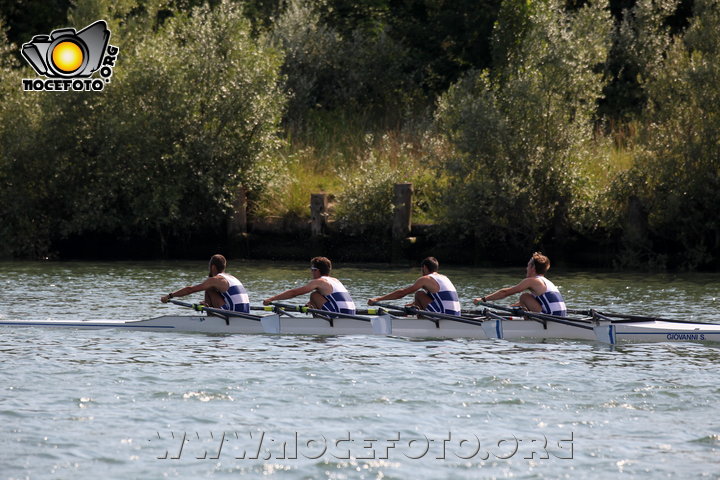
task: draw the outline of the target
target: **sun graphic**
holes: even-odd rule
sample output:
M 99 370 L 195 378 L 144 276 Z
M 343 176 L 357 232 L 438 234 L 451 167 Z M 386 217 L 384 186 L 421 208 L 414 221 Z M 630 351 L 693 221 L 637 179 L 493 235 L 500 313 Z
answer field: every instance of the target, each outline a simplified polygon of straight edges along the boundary
M 80 68 L 83 62 L 83 53 L 80 47 L 76 43 L 69 41 L 63 41 L 55 46 L 52 53 L 52 60 L 54 65 L 60 70 L 66 73 L 70 73 Z

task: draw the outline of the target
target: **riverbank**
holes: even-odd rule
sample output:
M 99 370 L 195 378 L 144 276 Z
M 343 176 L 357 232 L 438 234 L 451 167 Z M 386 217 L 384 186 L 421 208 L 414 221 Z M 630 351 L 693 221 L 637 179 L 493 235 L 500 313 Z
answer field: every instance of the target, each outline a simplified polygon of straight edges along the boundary
M 59 243 L 54 255 L 48 258 L 55 260 L 112 260 L 205 259 L 213 253 L 221 252 L 231 259 L 254 260 L 297 261 L 305 262 L 313 256 L 327 256 L 337 262 L 405 265 L 415 267 L 422 258 L 433 255 L 448 265 L 486 267 L 512 267 L 524 264 L 531 252 L 499 247 L 487 248 L 473 236 L 454 235 L 441 226 L 422 224 L 413 225 L 408 236 L 400 241 L 399 249 L 394 247 L 390 228 L 378 231 L 369 230 L 359 236 L 341 232 L 334 223 L 329 223 L 322 235 L 312 236 L 309 221 L 276 218 L 248 224 L 248 231 L 230 238 L 224 229 L 192 235 L 176 242 L 164 242 L 158 237 L 137 241 L 110 236 L 93 236 L 75 237 Z M 617 252 L 611 246 L 576 238 L 564 241 L 562 247 L 550 245 L 540 249 L 552 257 L 553 265 L 573 268 L 620 268 L 615 262 Z

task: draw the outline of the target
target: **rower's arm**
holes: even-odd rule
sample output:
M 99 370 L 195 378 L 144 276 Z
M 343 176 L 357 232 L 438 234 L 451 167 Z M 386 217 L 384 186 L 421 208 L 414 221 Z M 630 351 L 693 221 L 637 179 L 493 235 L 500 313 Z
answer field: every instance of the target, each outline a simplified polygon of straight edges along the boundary
M 279 300 L 284 300 L 289 299 L 305 294 L 312 292 L 318 288 L 315 280 L 314 280 L 303 286 L 292 289 L 287 290 L 274 296 L 268 298 L 263 301 L 263 305 L 268 305 L 273 302 Z
M 170 299 L 176 297 L 183 297 L 197 292 L 204 291 L 214 288 L 219 291 L 223 291 L 227 290 L 227 281 L 217 277 L 208 277 L 206 280 L 199 284 L 191 286 L 187 286 L 173 292 L 168 295 L 161 297 L 161 302 L 166 303 Z
M 515 286 L 503 288 L 496 291 L 488 295 L 483 297 L 478 297 L 472 301 L 476 304 L 488 301 L 499 300 L 507 297 L 511 295 L 519 293 L 523 291 L 531 288 L 532 281 L 536 279 L 526 278 Z
M 404 288 L 396 290 L 388 294 L 378 297 L 372 298 L 368 300 L 368 305 L 373 305 L 374 303 L 386 300 L 393 300 L 402 298 L 417 291 L 425 286 L 424 277 L 420 277 L 414 284 Z

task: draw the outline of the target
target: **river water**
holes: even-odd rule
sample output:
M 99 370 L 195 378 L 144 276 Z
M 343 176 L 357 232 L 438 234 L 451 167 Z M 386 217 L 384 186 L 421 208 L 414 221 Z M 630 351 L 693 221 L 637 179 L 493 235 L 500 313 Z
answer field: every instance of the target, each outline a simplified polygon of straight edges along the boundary
M 317 337 L 217 335 L 96 330 L 2 328 L 0 334 L 0 478 L 250 478 L 259 476 L 291 479 L 532 478 L 720 478 L 720 345 L 679 343 L 605 345 L 581 341 L 423 340 L 359 336 Z M 89 263 L 52 262 L 30 263 L 0 262 L 0 319 L 53 320 L 137 319 L 184 311 L 179 307 L 159 304 L 158 297 L 172 290 L 203 280 L 207 262 Z M 720 274 L 632 274 L 551 271 L 549 277 L 560 287 L 571 307 L 654 314 L 719 322 Z M 305 283 L 309 275 L 308 265 L 261 262 L 231 262 L 228 269 L 245 283 L 254 305 L 270 294 Z M 414 281 L 420 269 L 341 265 L 333 273 L 345 283 L 358 303 Z M 524 265 L 512 270 L 441 268 L 456 284 L 463 304 L 521 279 Z

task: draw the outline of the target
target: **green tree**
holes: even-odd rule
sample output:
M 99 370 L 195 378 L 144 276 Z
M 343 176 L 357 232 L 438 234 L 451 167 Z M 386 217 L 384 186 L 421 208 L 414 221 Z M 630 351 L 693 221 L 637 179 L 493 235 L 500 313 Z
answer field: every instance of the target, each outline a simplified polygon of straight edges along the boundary
M 670 22 L 678 8 L 679 0 L 639 0 L 630 8 L 625 8 L 619 13 L 620 21 L 617 23 L 613 37 L 613 45 L 605 67 L 610 80 L 604 89 L 605 97 L 601 103 L 600 112 L 614 120 L 626 122 L 637 119 L 645 105 L 646 95 L 641 82 L 654 71 L 662 60 L 662 56 L 667 49 L 669 40 Z
M 720 257 L 720 221 L 716 211 L 720 201 L 720 143 L 717 136 L 720 131 L 720 2 L 716 0 L 696 0 L 694 14 L 686 33 L 674 37 L 663 60 L 644 80 L 643 85 L 648 95 L 648 104 L 644 113 L 640 138 L 645 153 L 638 161 L 633 180 L 639 191 L 641 200 L 648 214 L 648 227 L 654 241 L 653 250 L 673 266 L 681 265 L 692 268 L 718 264 Z M 647 259 L 656 262 L 660 259 L 656 257 Z
M 280 53 L 251 37 L 250 24 L 237 4 L 225 1 L 213 8 L 205 6 L 171 14 L 159 28 L 147 28 L 156 20 L 130 16 L 112 34 L 111 43 L 122 46 L 111 81 L 102 92 L 20 92 L 3 108 L 0 132 L 0 178 L 4 183 L 0 193 L 4 223 L 0 234 L 14 254 L 41 255 L 57 240 L 73 235 L 110 234 L 136 240 L 159 239 L 161 249 L 166 242 L 205 230 L 212 236 L 221 232 L 235 191 L 240 185 L 251 192 L 261 191 L 277 170 L 278 127 L 286 99 L 279 88 Z
M 49 34 L 52 29 L 66 27 L 65 22 L 68 9 L 72 0 L 52 0 L 34 1 L 12 0 L 0 0 L 0 16 L 4 17 L 7 28 L 7 37 L 11 42 L 19 44 L 30 41 L 34 35 Z
M 359 28 L 344 32 L 329 25 L 322 19 L 321 2 L 290 0 L 285 10 L 275 23 L 271 35 L 273 44 L 285 52 L 285 62 L 282 70 L 287 79 L 287 90 L 291 96 L 288 115 L 291 122 L 301 122 L 310 111 L 317 109 L 383 113 L 401 108 L 408 85 L 404 71 L 406 64 L 406 50 L 382 28 L 377 31 Z
M 482 230 L 481 241 L 488 245 L 504 244 L 525 248 L 536 246 L 546 236 L 561 231 L 568 223 L 581 182 L 575 167 L 592 137 L 593 116 L 603 87 L 603 77 L 598 71 L 605 60 L 609 46 L 611 27 L 610 15 L 603 2 L 595 2 L 573 11 L 564 10 L 562 2 L 555 0 L 528 2 L 524 0 L 508 0 L 503 3 L 495 30 L 493 48 L 496 67 L 491 71 L 474 72 L 453 86 L 439 101 L 437 127 L 449 140 L 455 151 L 441 166 L 449 174 L 451 186 L 446 196 L 447 216 L 449 222 L 464 231 Z
M 368 0 L 361 2 L 350 0 L 328 0 L 323 9 L 323 16 L 330 25 L 342 32 L 358 29 L 365 31 L 380 31 L 384 29 L 391 38 L 407 50 L 405 73 L 411 80 L 413 88 L 419 88 L 431 102 L 469 69 L 491 67 L 491 39 L 492 27 L 498 12 L 500 0 L 407 0 L 401 1 L 379 0 Z

